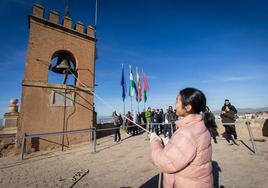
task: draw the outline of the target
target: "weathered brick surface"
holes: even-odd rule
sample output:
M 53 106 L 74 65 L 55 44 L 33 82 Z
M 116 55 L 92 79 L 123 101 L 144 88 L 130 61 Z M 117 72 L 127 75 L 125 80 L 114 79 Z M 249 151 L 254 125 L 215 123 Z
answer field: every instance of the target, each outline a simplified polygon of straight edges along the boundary
M 84 32 L 82 23 L 79 21 L 77 27 L 72 28 L 72 20 L 65 17 L 63 23 L 58 20 L 58 13 L 54 11 L 50 11 L 50 19 L 46 20 L 43 16 L 45 11 L 41 5 L 34 5 L 33 15 L 29 16 L 29 38 L 27 55 L 26 59 L 24 79 L 22 85 L 21 110 L 21 114 L 19 122 L 18 132 L 19 136 L 25 134 L 31 134 L 53 132 L 59 132 L 63 130 L 63 124 L 64 108 L 52 106 L 51 101 L 53 90 L 64 91 L 63 85 L 59 84 L 52 84 L 48 83 L 49 65 L 54 56 L 63 51 L 69 54 L 73 59 L 76 66 L 79 80 L 92 90 L 94 89 L 95 51 L 95 47 L 96 41 L 94 37 L 94 33 L 90 36 Z M 75 105 L 71 107 L 66 107 L 66 130 L 74 130 L 88 128 L 92 127 L 93 111 L 93 96 L 73 87 L 68 87 L 67 91 L 75 92 Z M 47 140 L 39 140 L 39 150 L 48 146 L 53 146 L 61 143 L 61 136 L 48 137 Z M 88 140 L 88 133 L 78 135 L 65 137 L 65 143 L 79 142 Z M 77 82 L 75 86 L 83 86 Z

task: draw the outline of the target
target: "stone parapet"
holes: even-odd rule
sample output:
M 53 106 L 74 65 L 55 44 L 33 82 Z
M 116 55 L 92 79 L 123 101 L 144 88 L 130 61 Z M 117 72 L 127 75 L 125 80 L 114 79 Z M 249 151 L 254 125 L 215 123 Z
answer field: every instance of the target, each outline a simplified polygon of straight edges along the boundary
M 58 11 L 50 10 L 49 13 L 49 19 L 47 20 L 44 15 L 45 15 L 45 10 L 43 6 L 38 4 L 34 4 L 33 7 L 33 13 L 31 16 L 42 19 L 44 21 L 50 22 L 51 23 L 56 24 L 65 28 L 67 28 L 90 37 L 95 38 L 95 28 L 92 26 L 87 26 L 85 30 L 84 25 L 81 21 L 77 21 L 73 28 L 73 23 L 72 18 L 68 17 L 69 16 L 64 16 L 62 20 L 62 24 L 60 24 Z

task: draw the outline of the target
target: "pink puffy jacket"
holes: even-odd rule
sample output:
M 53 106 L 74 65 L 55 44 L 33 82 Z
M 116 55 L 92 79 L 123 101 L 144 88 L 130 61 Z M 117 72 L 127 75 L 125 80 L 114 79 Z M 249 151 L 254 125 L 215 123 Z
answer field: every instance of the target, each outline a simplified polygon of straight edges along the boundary
M 152 154 L 152 159 L 154 163 L 164 174 L 164 178 L 163 182 L 164 188 L 173 188 L 171 187 L 180 188 L 212 188 L 213 186 L 212 166 L 211 162 L 212 156 L 211 137 L 209 132 L 205 126 L 204 122 L 201 115 L 195 114 L 191 114 L 182 119 L 176 122 L 177 129 L 165 147 L 161 143 L 160 141 L 156 139 L 152 140 L 151 144 Z

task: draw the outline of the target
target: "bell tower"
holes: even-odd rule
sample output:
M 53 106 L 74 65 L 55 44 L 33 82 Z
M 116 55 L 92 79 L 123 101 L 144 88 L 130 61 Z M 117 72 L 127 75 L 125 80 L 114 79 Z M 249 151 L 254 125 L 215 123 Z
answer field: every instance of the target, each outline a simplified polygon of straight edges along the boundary
M 83 22 L 77 21 L 74 25 L 70 17 L 64 16 L 61 23 L 58 12 L 50 11 L 48 20 L 44 16 L 44 8 L 36 3 L 33 7 L 33 14 L 28 16 L 29 34 L 28 47 L 25 68 L 24 80 L 22 82 L 21 112 L 19 120 L 18 133 L 19 136 L 25 135 L 58 132 L 63 132 L 90 128 L 93 123 L 93 114 L 94 110 L 93 95 L 88 94 L 88 90 L 94 91 L 95 57 L 96 43 L 94 27 L 90 26 L 84 28 Z M 76 134 L 52 136 L 44 138 L 32 138 L 26 148 L 36 150 L 48 147 L 54 147 L 58 145 L 63 147 L 69 144 L 86 141 L 88 141 L 89 133 L 87 132 Z M 53 80 L 53 77 L 58 77 L 60 81 Z

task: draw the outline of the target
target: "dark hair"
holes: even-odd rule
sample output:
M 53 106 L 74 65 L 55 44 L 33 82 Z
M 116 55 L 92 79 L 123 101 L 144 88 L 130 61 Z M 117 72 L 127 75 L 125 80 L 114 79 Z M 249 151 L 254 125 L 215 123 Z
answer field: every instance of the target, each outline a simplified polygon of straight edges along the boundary
M 182 90 L 181 90 L 179 94 L 181 97 L 183 107 L 187 107 L 185 106 L 190 105 L 192 106 L 192 111 L 194 114 L 198 114 L 203 113 L 203 116 L 204 122 L 207 128 L 210 132 L 210 133 L 215 132 L 216 132 L 217 126 L 215 122 L 215 118 L 213 114 L 206 105 L 206 98 L 203 92 L 197 89 L 193 88 L 186 88 Z
M 226 105 L 225 102 L 223 106 L 227 106 L 230 108 L 232 105 L 230 102 Z

